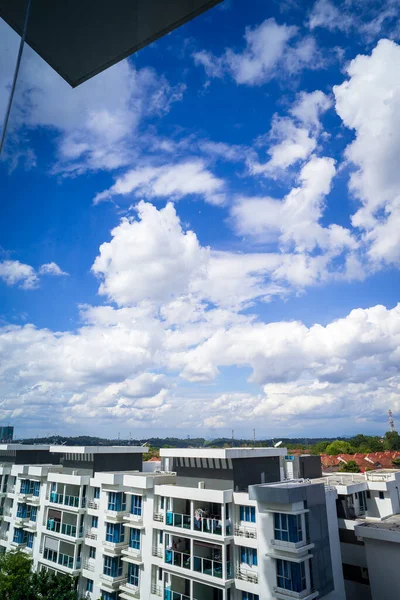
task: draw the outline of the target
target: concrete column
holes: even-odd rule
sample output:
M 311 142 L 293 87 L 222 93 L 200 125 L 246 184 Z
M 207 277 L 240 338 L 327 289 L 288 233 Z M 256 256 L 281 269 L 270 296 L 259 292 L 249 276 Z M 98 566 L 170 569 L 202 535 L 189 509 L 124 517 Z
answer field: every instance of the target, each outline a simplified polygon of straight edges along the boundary
M 190 524 L 190 528 L 193 532 L 194 526 L 193 528 L 194 518 L 194 502 L 192 499 L 190 502 L 190 517 L 191 519 Z
M 224 580 L 226 580 L 227 576 L 226 557 L 226 547 L 225 543 L 222 547 L 222 575 Z
M 194 552 L 194 541 L 192 537 L 190 540 L 190 569 L 193 570 L 194 564 L 194 558 L 193 560 Z

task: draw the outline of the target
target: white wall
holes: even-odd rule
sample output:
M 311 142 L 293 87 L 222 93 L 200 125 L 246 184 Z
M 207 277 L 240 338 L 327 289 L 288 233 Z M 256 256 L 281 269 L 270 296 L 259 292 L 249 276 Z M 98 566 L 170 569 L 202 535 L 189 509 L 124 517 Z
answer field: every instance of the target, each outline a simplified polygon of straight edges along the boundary
M 341 555 L 336 505 L 336 499 L 337 495 L 336 490 L 326 490 L 326 504 L 330 545 L 330 549 L 332 565 L 332 569 L 335 589 L 324 598 L 331 600 L 345 600 L 345 593 L 342 566 L 342 559 Z

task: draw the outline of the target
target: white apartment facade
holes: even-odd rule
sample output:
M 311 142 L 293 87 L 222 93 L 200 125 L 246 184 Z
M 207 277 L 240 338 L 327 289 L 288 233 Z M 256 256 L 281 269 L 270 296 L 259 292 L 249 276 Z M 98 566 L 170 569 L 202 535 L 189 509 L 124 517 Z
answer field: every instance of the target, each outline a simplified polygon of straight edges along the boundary
M 347 600 L 387 600 L 400 598 L 400 571 L 398 567 L 400 555 L 400 470 L 383 469 L 362 474 L 338 473 L 326 476 L 323 480 L 337 491 L 337 514 L 344 580 Z
M 141 454 L 146 448 L 119 448 L 112 451 L 108 449 L 51 447 L 48 451 L 55 456 L 63 456 L 62 464 L 23 465 L 2 463 L 0 467 L 0 505 L 3 518 L 0 527 L 0 546 L 5 550 L 19 548 L 30 555 L 35 569 L 45 568 L 77 576 L 79 592 L 91 600 L 161 600 L 280 600 L 326 598 L 330 600 L 345 600 L 336 516 L 336 489 L 304 479 L 286 481 L 285 450 L 272 448 L 205 450 L 199 449 L 162 449 L 162 471 L 118 470 L 124 452 Z M 93 471 L 95 452 L 105 468 L 113 462 L 113 470 Z

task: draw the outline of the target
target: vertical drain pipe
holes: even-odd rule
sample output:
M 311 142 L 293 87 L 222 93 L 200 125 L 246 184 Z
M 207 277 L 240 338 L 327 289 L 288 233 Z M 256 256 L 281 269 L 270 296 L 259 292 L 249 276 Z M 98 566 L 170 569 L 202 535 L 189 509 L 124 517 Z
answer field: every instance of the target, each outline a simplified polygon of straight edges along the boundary
M 22 56 L 26 35 L 31 5 L 31 0 L 28 0 L 26 12 L 23 32 L 21 38 L 20 43 L 14 75 L 9 99 L 7 107 L 2 131 L 0 143 L 0 157 L 2 152 L 5 140 L 8 123 L 15 91 Z

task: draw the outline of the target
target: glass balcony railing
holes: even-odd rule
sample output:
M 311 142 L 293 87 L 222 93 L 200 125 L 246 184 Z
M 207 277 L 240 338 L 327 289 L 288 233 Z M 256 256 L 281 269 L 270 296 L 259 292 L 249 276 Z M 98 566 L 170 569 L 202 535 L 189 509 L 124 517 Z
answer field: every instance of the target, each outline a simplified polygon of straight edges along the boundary
M 50 502 L 76 508 L 82 507 L 83 509 L 86 505 L 86 498 L 82 498 L 79 504 L 79 496 L 65 495 L 55 492 L 50 492 Z
M 187 569 L 190 569 L 190 554 L 176 551 L 172 550 L 165 550 L 165 562 L 171 565 L 176 566 Z
M 191 600 L 190 596 L 174 591 L 169 588 L 165 588 L 164 593 L 164 600 Z
M 190 529 L 191 527 L 191 519 L 190 515 L 180 514 L 182 513 L 166 512 L 166 525 L 175 527 L 179 528 Z
M 216 535 L 222 535 L 222 523 L 221 519 L 217 518 L 197 517 L 195 516 L 193 520 L 193 527 L 195 531 L 200 531 L 204 533 L 208 533 Z M 229 534 L 228 530 L 227 532 L 228 536 Z
M 72 569 L 74 568 L 74 558 L 75 557 L 49 550 L 46 547 L 43 554 L 44 558 L 45 559 L 56 564 Z M 77 559 L 76 564 L 76 569 L 80 568 L 80 561 L 81 560 Z
M 221 579 L 223 575 L 223 566 L 222 562 L 216 561 L 211 559 L 195 556 L 193 558 L 193 570 L 201 573 L 216 577 Z

